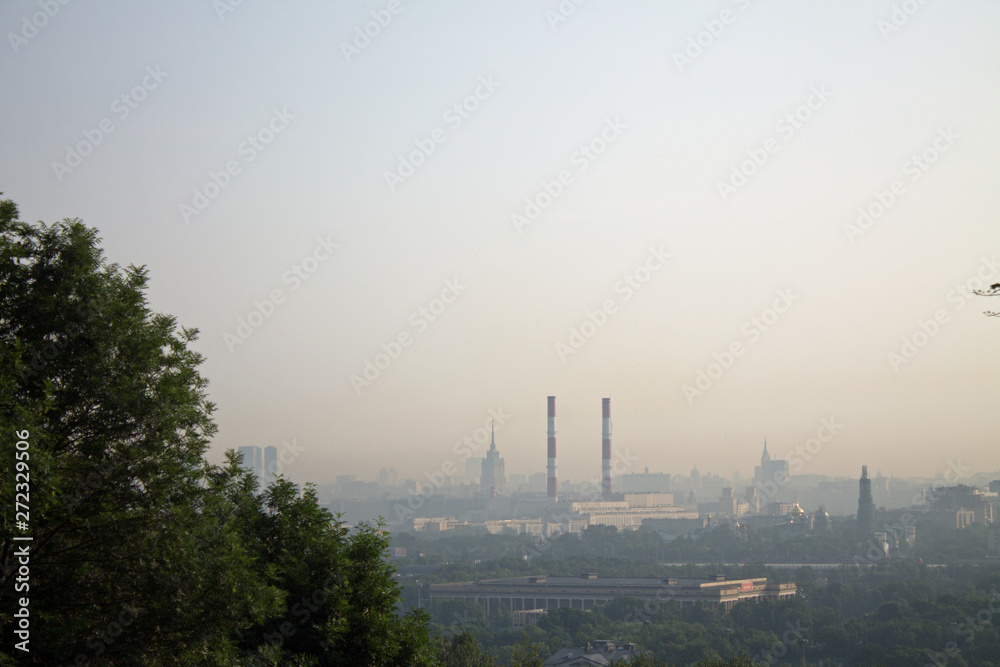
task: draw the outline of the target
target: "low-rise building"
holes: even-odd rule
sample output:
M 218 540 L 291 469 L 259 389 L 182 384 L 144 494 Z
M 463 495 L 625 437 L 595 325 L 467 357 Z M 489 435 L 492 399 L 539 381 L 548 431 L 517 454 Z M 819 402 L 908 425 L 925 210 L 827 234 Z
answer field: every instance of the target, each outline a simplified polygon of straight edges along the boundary
M 512 628 L 514 631 L 523 630 L 528 626 L 537 626 L 541 618 L 547 611 L 543 609 L 534 609 L 530 610 L 516 610 L 511 613 L 512 619 Z
M 987 549 L 988 557 L 995 558 L 1000 558 L 1000 524 L 993 524 L 987 528 Z
M 542 663 L 544 667 L 603 667 L 611 664 L 616 661 L 620 663 L 629 663 L 641 655 L 635 644 L 626 643 L 619 646 L 615 642 L 608 640 L 595 640 L 588 643 L 585 647 L 562 649 Z
M 625 597 L 658 602 L 675 602 L 683 606 L 693 606 L 698 603 L 723 607 L 727 611 L 742 600 L 781 599 L 796 596 L 795 583 L 771 584 L 764 577 L 728 580 L 722 574 L 706 579 L 682 578 L 603 578 L 591 572 L 577 577 L 551 577 L 543 576 L 517 577 L 469 582 L 431 585 L 430 599 L 460 599 L 481 604 L 488 615 L 501 606 L 511 611 L 542 609 L 548 610 L 565 607 L 587 610 L 620 597 Z

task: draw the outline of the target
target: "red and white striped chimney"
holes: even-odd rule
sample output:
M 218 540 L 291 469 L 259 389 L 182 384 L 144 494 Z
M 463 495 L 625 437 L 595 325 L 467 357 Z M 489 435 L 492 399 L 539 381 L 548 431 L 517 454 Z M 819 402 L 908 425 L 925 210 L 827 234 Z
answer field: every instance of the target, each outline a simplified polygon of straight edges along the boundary
M 547 486 L 547 495 L 550 500 L 554 501 L 558 501 L 556 465 L 556 441 L 555 418 L 555 396 L 547 396 L 548 412 L 548 462 L 547 469 L 548 473 Z
M 602 494 L 605 499 L 611 498 L 612 490 L 611 447 L 611 429 L 610 398 L 602 398 Z

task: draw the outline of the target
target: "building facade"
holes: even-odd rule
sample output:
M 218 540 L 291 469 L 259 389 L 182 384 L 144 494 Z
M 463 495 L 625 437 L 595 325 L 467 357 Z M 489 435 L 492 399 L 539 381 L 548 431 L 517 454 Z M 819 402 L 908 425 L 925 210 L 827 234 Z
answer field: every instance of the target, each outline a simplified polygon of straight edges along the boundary
M 754 478 L 756 487 L 767 490 L 773 488 L 779 488 L 787 483 L 789 471 L 788 461 L 777 459 L 772 460 L 767 449 L 767 444 L 765 439 L 763 451 L 761 457 L 761 464 L 755 468 Z
M 486 456 L 482 461 L 482 468 L 480 480 L 480 486 L 482 493 L 488 497 L 495 497 L 503 495 L 506 491 L 506 485 L 505 464 L 498 451 L 495 442 L 492 424 L 491 427 L 491 444 Z
M 859 491 L 857 521 L 857 529 L 858 541 L 862 543 L 867 543 L 874 538 L 875 530 L 875 507 L 872 495 L 871 486 L 871 481 L 868 476 L 867 466 L 863 464 L 861 477 L 859 481 Z
M 237 452 L 242 458 L 242 467 L 249 469 L 255 476 L 259 487 L 261 481 L 263 468 L 262 463 L 262 455 L 261 448 L 257 446 L 239 446 Z
M 721 574 L 709 579 L 647 578 L 602 578 L 590 572 L 577 577 L 556 577 L 534 576 L 431 585 L 430 599 L 459 599 L 481 604 L 488 615 L 501 606 L 512 612 L 517 611 L 541 609 L 549 610 L 566 607 L 587 610 L 621 597 L 660 602 L 674 602 L 686 607 L 700 603 L 720 607 L 727 611 L 742 600 L 785 599 L 796 595 L 795 583 L 770 584 L 764 577 L 728 580 Z
M 263 451 L 263 476 L 264 484 L 266 485 L 273 481 L 274 476 L 279 473 L 277 448 L 274 446 L 266 446 Z

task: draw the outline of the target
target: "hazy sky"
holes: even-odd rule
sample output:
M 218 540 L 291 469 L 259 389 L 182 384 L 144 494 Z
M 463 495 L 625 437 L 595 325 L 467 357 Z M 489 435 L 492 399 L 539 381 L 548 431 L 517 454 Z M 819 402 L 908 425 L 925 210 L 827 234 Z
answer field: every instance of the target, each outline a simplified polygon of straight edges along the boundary
M 966 289 L 1000 282 L 1000 40 L 1000 3 L 978 2 L 730 0 L 710 2 L 565 1 L 187 2 L 73 2 L 10 0 L 0 5 L 2 96 L 0 100 L 0 188 L 30 221 L 78 217 L 99 229 L 110 261 L 148 265 L 152 307 L 196 328 L 220 428 L 210 457 L 237 445 L 297 443 L 298 457 L 287 469 L 296 480 L 324 481 L 348 472 L 371 479 L 382 466 L 420 477 L 462 460 L 452 446 L 502 412 L 496 438 L 509 474 L 545 471 L 545 396 L 557 395 L 560 478 L 582 480 L 600 475 L 600 398 L 611 395 L 615 448 L 631 453 L 633 470 L 751 474 L 766 435 L 773 456 L 782 456 L 834 421 L 800 472 L 858 475 L 862 463 L 883 474 L 940 476 L 952 459 L 979 471 L 998 469 L 1000 320 L 982 315 L 1000 300 L 970 296 Z

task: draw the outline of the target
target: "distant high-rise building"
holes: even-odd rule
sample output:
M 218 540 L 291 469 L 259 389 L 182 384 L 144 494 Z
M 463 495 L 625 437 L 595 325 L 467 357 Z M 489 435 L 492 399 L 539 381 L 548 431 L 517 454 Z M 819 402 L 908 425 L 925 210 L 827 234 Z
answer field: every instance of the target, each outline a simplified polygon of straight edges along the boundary
M 484 459 L 476 457 L 474 458 L 470 458 L 465 461 L 465 480 L 470 483 L 480 481 L 482 474 L 482 466 Z
M 748 507 L 748 512 L 755 514 L 759 514 L 761 510 L 761 498 L 756 487 L 752 486 L 747 486 L 746 489 L 744 499 Z
M 494 497 L 505 494 L 506 487 L 505 462 L 500 456 L 495 444 L 492 424 L 491 427 L 491 444 L 486 456 L 482 461 L 481 483 L 480 487 L 482 492 L 489 497 Z
M 398 476 L 396 470 L 392 468 L 387 469 L 383 467 L 379 472 L 377 478 L 377 482 L 381 490 L 382 489 L 390 489 L 396 487 Z
M 525 491 L 528 483 L 528 478 L 527 474 L 521 474 L 513 473 L 508 476 L 508 482 L 512 490 L 517 491 Z
M 627 473 L 617 478 L 616 483 L 619 491 L 629 493 L 669 493 L 671 490 L 671 479 L 669 474 L 665 473 L 650 473 L 648 466 L 643 473 Z
M 830 517 L 824 506 L 820 505 L 814 517 L 814 529 L 817 531 L 824 531 L 831 530 L 832 526 Z
M 610 398 L 604 398 L 602 401 L 602 497 L 605 499 L 610 499 L 612 495 L 612 476 L 611 453 L 611 428 L 610 405 Z
M 262 475 L 262 459 L 261 448 L 257 446 L 239 446 L 237 452 L 242 458 L 242 467 L 246 468 L 253 472 L 257 480 L 259 487 Z
M 264 485 L 270 484 L 274 477 L 279 472 L 278 467 L 277 448 L 274 446 L 265 446 L 263 453 L 263 461 Z
M 527 489 L 529 493 L 545 494 L 547 490 L 547 472 L 537 472 L 529 475 Z
M 768 490 L 786 484 L 788 480 L 789 465 L 787 460 L 771 459 L 767 447 L 766 439 L 765 438 L 763 452 L 761 456 L 761 465 L 755 467 L 755 483 L 758 487 Z
M 555 425 L 556 414 L 555 409 L 555 396 L 547 396 L 547 497 L 555 503 L 558 499 L 557 460 L 556 432 Z
M 871 486 L 871 481 L 868 476 L 867 466 L 863 464 L 861 477 L 859 481 L 859 493 L 857 519 L 858 540 L 865 543 L 874 538 L 875 528 L 875 507 L 872 495 Z

